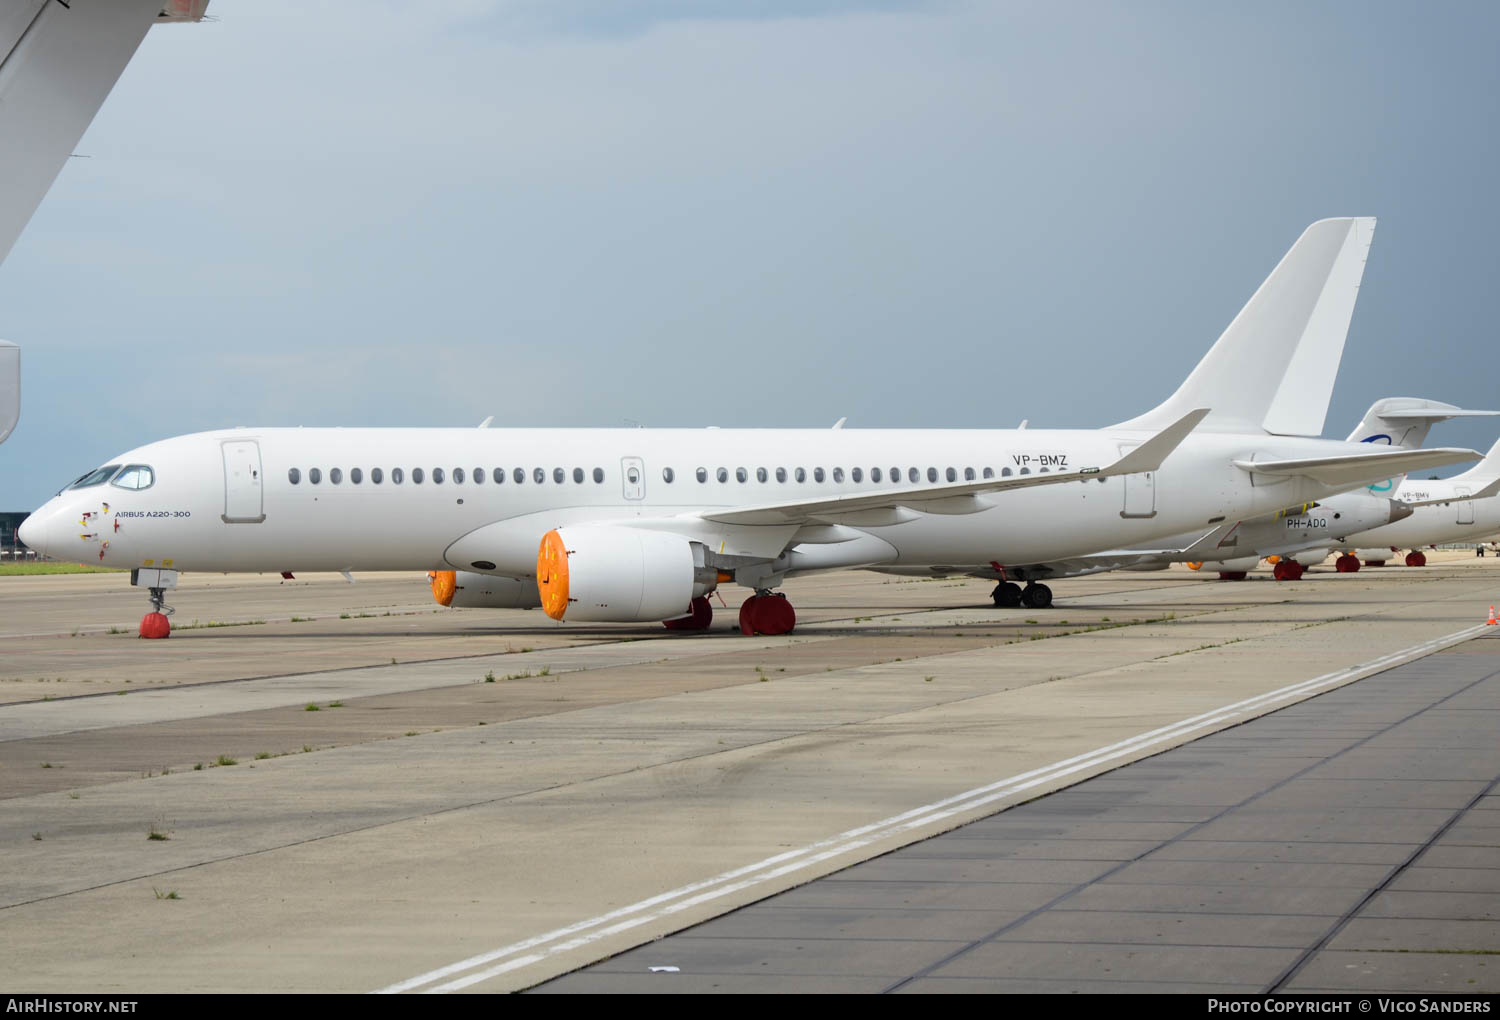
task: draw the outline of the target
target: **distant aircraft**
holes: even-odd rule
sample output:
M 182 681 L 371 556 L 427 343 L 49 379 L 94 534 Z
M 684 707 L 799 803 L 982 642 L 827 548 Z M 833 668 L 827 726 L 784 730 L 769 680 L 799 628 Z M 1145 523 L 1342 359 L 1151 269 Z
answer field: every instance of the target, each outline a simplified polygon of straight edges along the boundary
M 534 601 L 556 621 L 678 621 L 685 629 L 709 626 L 708 592 L 729 581 L 752 590 L 739 612 L 742 631 L 778 634 L 792 630 L 796 613 L 776 588 L 796 574 L 853 567 L 949 574 L 982 563 L 981 575 L 1031 581 L 1031 567 L 1264 514 L 1404 473 L 1476 458 L 1474 451 L 1389 449 L 1319 438 L 1373 230 L 1374 219 L 1321 220 L 1307 229 L 1175 394 L 1147 414 L 1101 430 L 611 429 L 229 429 L 173 438 L 128 451 L 71 483 L 21 525 L 21 540 L 49 556 L 133 568 L 132 583 L 150 590 L 154 610 L 141 624 L 147 635 L 165 636 L 164 595 L 180 572 L 406 569 L 488 575 L 495 603 Z M 1050 605 L 1050 589 L 1032 581 L 1020 596 L 1031 607 Z
M 1422 548 L 1449 543 L 1476 543 L 1500 530 L 1500 499 L 1493 498 L 1500 493 L 1500 441 L 1496 441 L 1479 464 L 1462 474 L 1443 480 L 1406 480 L 1393 493 L 1395 498 L 1416 506 L 1415 512 L 1404 519 L 1350 536 L 1339 548 L 1354 550 L 1345 554 L 1356 562 L 1346 565 L 1358 569 L 1359 562 L 1381 566 L 1402 549 L 1410 550 L 1403 559 L 1407 566 L 1423 566 L 1427 562 Z

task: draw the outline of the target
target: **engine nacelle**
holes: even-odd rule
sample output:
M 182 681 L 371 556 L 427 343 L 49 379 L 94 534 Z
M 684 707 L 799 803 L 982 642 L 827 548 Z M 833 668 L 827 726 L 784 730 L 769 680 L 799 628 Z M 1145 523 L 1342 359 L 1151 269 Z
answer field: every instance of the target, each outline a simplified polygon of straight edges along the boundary
M 1257 567 L 1260 561 L 1259 557 L 1251 556 L 1219 561 L 1203 563 L 1203 569 L 1214 571 L 1235 573 L 1240 572 L 1247 572 Z
M 1324 562 L 1331 552 L 1328 548 L 1302 550 L 1288 554 L 1282 558 L 1294 560 L 1304 568 L 1310 568 Z
M 429 575 L 434 598 L 440 605 L 457 608 L 493 608 L 532 609 L 542 605 L 535 582 L 465 571 L 432 571 Z
M 714 589 L 718 572 L 703 566 L 703 547 L 680 536 L 629 527 L 602 525 L 579 525 L 549 531 L 542 539 L 538 554 L 537 583 L 543 609 L 551 619 L 590 622 L 644 622 L 680 617 L 689 612 L 692 599 Z

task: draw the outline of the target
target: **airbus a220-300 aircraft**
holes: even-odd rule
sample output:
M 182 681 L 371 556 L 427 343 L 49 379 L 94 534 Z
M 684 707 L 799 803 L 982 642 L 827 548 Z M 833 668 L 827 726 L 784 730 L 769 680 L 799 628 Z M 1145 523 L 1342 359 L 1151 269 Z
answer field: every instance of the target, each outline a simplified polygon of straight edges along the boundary
M 1373 218 L 1321 220 L 1307 229 L 1184 383 L 1167 401 L 1138 418 L 1101 430 L 875 430 L 295 428 L 231 429 L 177 437 L 130 450 L 72 483 L 22 524 L 21 539 L 49 556 L 133 568 L 132 583 L 150 589 L 155 611 L 143 619 L 142 634 L 166 636 L 163 597 L 182 571 L 240 572 L 403 569 L 483 574 L 491 605 L 536 606 L 558 621 L 672 621 L 689 629 L 709 626 L 708 593 L 729 580 L 754 590 L 739 612 L 743 631 L 776 634 L 792 630 L 795 611 L 774 589 L 797 573 L 859 567 L 957 572 L 954 564 L 982 564 L 989 577 L 1111 548 L 1270 512 L 1407 472 L 1476 458 L 1468 449 L 1396 450 L 1319 439 L 1374 226 Z M 1024 595 L 1029 606 L 1050 604 L 1045 585 L 1032 584 Z

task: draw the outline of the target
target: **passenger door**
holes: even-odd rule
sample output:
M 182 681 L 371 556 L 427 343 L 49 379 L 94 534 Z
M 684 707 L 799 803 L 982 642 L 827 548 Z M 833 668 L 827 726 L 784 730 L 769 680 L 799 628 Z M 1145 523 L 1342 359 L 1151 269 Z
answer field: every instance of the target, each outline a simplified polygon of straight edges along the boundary
M 626 457 L 621 460 L 623 493 L 624 499 L 632 501 L 641 501 L 644 497 L 644 465 L 642 459 L 637 457 Z
M 235 440 L 221 443 L 225 481 L 225 509 L 221 519 L 226 523 L 260 523 L 264 521 L 261 461 L 258 444 L 255 440 Z

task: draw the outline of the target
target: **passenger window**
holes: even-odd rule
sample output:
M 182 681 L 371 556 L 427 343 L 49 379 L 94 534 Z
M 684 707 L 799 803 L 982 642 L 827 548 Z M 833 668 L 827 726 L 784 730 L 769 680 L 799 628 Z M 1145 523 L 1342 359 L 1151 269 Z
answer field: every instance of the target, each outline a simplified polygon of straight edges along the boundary
M 707 478 L 707 470 L 703 467 L 698 467 L 696 470 L 696 477 L 699 483 L 705 483 Z
M 735 472 L 736 478 L 739 483 L 743 483 L 747 481 L 748 475 L 746 469 L 743 467 L 738 467 Z
M 728 479 L 728 473 L 727 469 L 723 467 L 719 467 L 716 472 L 716 480 L 721 483 L 726 483 Z
M 424 477 L 423 469 L 419 467 L 413 469 L 411 473 L 411 477 L 414 484 L 422 484 Z
M 321 483 L 321 472 L 319 468 L 311 468 L 308 473 L 309 481 L 310 483 L 315 485 Z
M 377 467 L 371 469 L 371 480 L 373 484 L 380 484 L 383 480 L 383 470 Z
M 938 473 L 936 468 L 930 466 L 927 470 L 927 478 L 930 483 L 935 483 L 938 479 Z
M 842 483 L 844 479 L 844 470 L 840 467 L 836 467 L 832 469 L 832 478 L 835 483 Z
M 825 470 L 821 467 L 814 467 L 813 474 L 814 481 L 820 483 L 825 480 Z
M 882 470 L 878 467 L 871 468 L 871 481 L 875 483 L 880 483 L 882 480 Z
M 778 483 L 785 483 L 788 477 L 787 470 L 783 467 L 779 467 L 775 469 L 775 476 Z
M 1029 467 L 1022 467 L 1019 472 L 1019 474 L 1024 475 L 1029 475 L 1030 471 Z
M 585 473 L 581 467 L 575 467 L 572 472 L 573 480 L 576 484 L 582 484 L 585 480 Z
M 853 482 L 860 483 L 863 479 L 863 473 L 861 468 L 856 467 L 851 470 L 851 478 Z
M 794 475 L 796 483 L 804 483 L 806 479 L 806 473 L 804 468 L 799 467 L 795 469 Z
M 994 478 L 994 471 L 992 467 L 985 467 L 983 470 L 983 478 L 987 480 Z
M 595 483 L 603 483 L 605 477 L 604 472 L 601 467 L 595 467 L 592 472 L 592 476 Z
M 971 467 L 966 467 L 964 471 L 964 477 L 966 481 L 971 481 L 976 480 L 976 475 L 975 470 Z
M 520 484 L 524 483 L 526 479 L 526 474 L 524 469 L 518 467 L 513 470 L 512 476 L 515 483 Z
M 946 469 L 945 476 L 947 481 L 951 483 L 957 481 L 957 471 L 951 466 Z
M 392 470 L 391 475 L 393 484 L 401 484 L 404 479 L 404 470 L 398 467 L 393 469 Z
M 765 483 L 768 479 L 768 475 L 767 471 L 763 466 L 756 469 L 756 475 L 758 482 Z
M 663 480 L 667 483 L 672 483 L 675 478 L 675 473 L 671 467 L 665 467 L 663 470 Z
M 1009 467 L 1003 467 L 1001 473 L 1002 477 L 1008 477 L 1012 475 L 1012 469 Z
M 471 476 L 474 484 L 483 484 L 486 476 L 484 468 L 474 468 Z
M 553 479 L 555 484 L 561 484 L 565 481 L 566 475 L 564 469 L 557 467 L 553 469 Z
M 491 477 L 495 484 L 503 484 L 506 477 L 505 468 L 497 467 L 492 469 Z
M 546 477 L 545 470 L 539 467 L 533 469 L 533 479 L 536 484 L 544 484 Z
M 455 484 L 462 484 L 465 480 L 465 474 L 464 469 L 457 467 L 452 470 L 452 478 Z
M 920 474 L 919 469 L 913 467 L 908 470 L 908 478 L 910 482 L 915 483 L 920 481 Z
M 351 469 L 350 474 L 350 479 L 352 484 L 360 484 L 363 479 L 363 474 L 361 469 L 356 467 Z
M 331 484 L 339 484 L 342 480 L 342 470 L 336 467 L 329 470 L 329 479 Z
M 289 482 L 294 485 L 300 484 L 301 474 L 298 468 L 289 468 L 288 475 Z
M 439 484 L 443 483 L 445 477 L 443 469 L 439 468 L 434 468 L 432 474 L 432 479 L 434 484 Z

